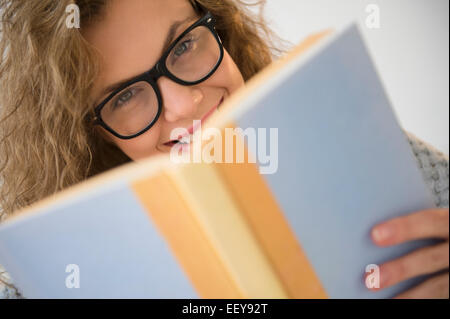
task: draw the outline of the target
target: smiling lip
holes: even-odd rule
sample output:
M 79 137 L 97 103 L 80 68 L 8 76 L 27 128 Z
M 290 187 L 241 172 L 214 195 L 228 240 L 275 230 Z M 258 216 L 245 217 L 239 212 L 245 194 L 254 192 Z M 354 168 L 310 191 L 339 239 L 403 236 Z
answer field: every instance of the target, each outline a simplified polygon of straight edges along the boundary
M 215 106 L 202 117 L 201 122 L 194 127 L 195 126 L 192 126 L 187 129 L 188 133 L 184 135 L 180 136 L 180 138 L 178 139 L 181 139 L 186 136 L 193 134 L 204 121 L 211 116 L 216 109 L 223 103 L 224 99 L 224 97 L 222 97 L 219 103 Z M 169 146 L 173 146 L 180 140 L 173 140 L 165 143 L 164 144 L 164 145 Z

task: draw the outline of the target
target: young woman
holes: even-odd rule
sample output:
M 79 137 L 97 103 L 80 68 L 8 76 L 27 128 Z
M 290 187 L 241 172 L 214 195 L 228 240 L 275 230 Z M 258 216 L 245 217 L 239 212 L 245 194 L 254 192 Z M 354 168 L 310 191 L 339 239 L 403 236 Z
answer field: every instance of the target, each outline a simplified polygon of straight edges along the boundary
M 131 161 L 171 150 L 170 131 L 177 127 L 189 128 L 194 121 L 211 114 L 250 78 L 271 62 L 270 32 L 262 19 L 246 13 L 244 4 L 237 0 L 108 0 L 52 0 L 30 1 L 0 0 L 2 15 L 0 51 L 1 60 L 0 69 L 0 178 L 3 182 L 0 192 L 0 204 L 5 215 L 96 174 Z M 448 268 L 448 207 L 410 214 L 374 228 L 373 239 L 378 245 L 386 246 L 420 238 L 437 237 L 447 239 L 445 243 L 420 250 L 381 266 L 382 288 L 425 273 L 432 273 Z M 448 297 L 448 272 L 434 277 L 399 297 Z M 66 7 L 73 2 L 79 6 L 81 28 L 68 28 Z M 427 155 L 435 164 L 445 166 L 448 182 L 448 159 L 433 151 Z M 20 295 L 5 274 L 3 290 L 15 296 Z M 448 187 L 435 198 L 448 206 Z M 412 148 L 417 149 L 419 141 L 410 136 Z

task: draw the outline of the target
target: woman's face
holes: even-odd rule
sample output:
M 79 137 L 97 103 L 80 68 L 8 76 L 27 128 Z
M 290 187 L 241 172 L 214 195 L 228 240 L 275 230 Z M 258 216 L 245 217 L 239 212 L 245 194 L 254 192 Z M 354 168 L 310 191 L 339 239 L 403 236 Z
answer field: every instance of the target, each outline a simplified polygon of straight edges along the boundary
M 83 32 L 86 39 L 100 52 L 102 57 L 99 76 L 96 81 L 92 91 L 96 106 L 112 92 L 102 94 L 105 88 L 143 73 L 153 67 L 161 56 L 169 31 L 174 24 L 181 21 L 175 31 L 175 35 L 172 40 L 176 38 L 199 18 L 190 4 L 187 0 L 112 0 L 108 2 L 103 18 Z M 103 131 L 105 137 L 114 143 L 134 161 L 152 155 L 169 152 L 172 147 L 164 144 L 171 140 L 170 135 L 174 128 L 189 128 L 193 126 L 193 121 L 202 119 L 206 114 L 218 112 L 215 109 L 223 98 L 225 99 L 244 84 L 243 78 L 235 63 L 226 51 L 223 60 L 215 73 L 205 81 L 197 85 L 191 86 L 184 86 L 176 83 L 166 77 L 161 77 L 157 82 L 162 97 L 163 105 L 162 113 L 155 125 L 145 133 L 135 138 L 128 140 L 119 139 L 102 128 L 97 128 Z

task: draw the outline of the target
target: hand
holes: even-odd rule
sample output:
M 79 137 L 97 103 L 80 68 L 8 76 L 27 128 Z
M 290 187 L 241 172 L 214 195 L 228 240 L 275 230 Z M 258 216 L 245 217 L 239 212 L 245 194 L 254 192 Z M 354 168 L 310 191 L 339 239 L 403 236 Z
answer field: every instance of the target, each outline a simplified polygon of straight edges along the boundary
M 395 245 L 416 239 L 437 238 L 445 239 L 445 242 L 432 246 L 421 248 L 397 259 L 385 263 L 380 266 L 380 289 L 394 285 L 402 281 L 421 275 L 434 273 L 449 267 L 449 208 L 443 209 L 431 209 L 417 212 L 409 215 L 396 218 L 380 224 L 373 228 L 371 233 L 372 239 L 378 246 L 385 247 Z M 412 298 L 416 299 L 429 298 L 449 298 L 449 273 L 448 272 L 433 277 L 407 291 L 402 293 L 394 298 Z

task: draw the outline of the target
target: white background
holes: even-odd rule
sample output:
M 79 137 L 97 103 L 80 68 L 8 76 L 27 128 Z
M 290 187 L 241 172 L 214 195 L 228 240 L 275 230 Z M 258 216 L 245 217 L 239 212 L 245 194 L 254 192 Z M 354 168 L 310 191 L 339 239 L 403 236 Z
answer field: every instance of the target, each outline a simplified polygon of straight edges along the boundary
M 444 0 L 267 0 L 265 16 L 274 31 L 281 37 L 293 43 L 297 43 L 310 34 L 331 27 L 338 30 L 354 21 L 358 22 L 365 39 L 401 126 L 448 155 L 449 149 L 449 0 Z M 365 8 L 369 4 L 377 4 L 380 9 L 380 29 L 367 29 L 365 22 L 368 15 Z

